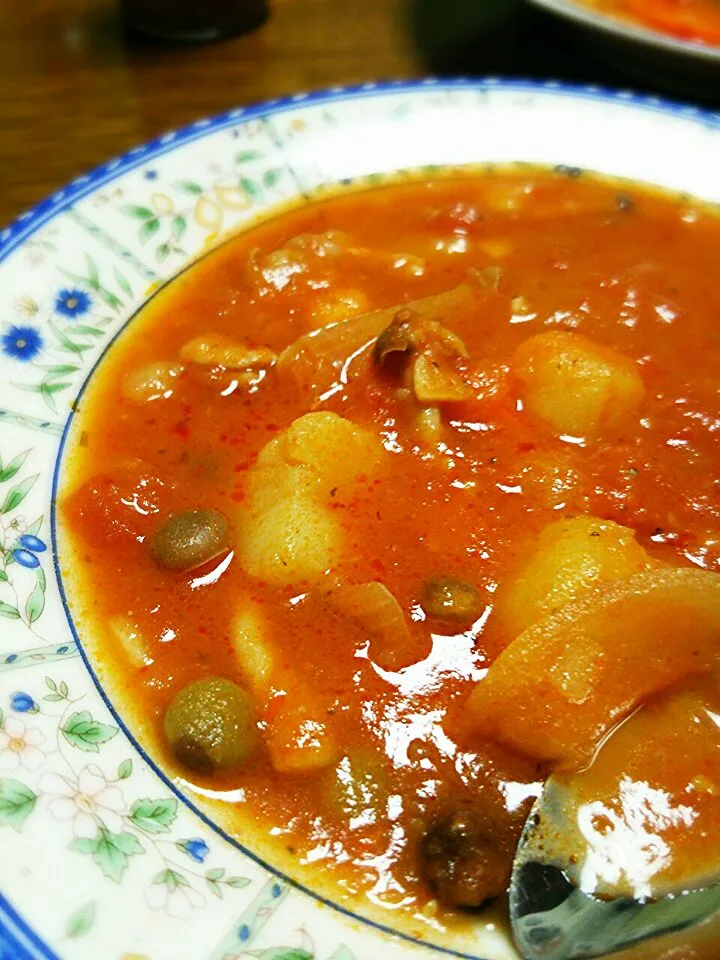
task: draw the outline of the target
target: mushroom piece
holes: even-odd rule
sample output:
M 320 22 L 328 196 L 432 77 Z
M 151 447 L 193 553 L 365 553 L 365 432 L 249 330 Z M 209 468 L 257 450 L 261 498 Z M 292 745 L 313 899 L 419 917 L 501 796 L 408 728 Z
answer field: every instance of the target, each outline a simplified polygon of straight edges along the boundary
M 410 358 L 413 391 L 420 402 L 430 404 L 466 400 L 472 395 L 471 387 L 463 380 L 457 369 L 457 361 L 469 355 L 462 339 L 436 320 L 423 318 L 418 312 L 410 308 L 400 308 L 389 325 L 379 336 L 373 350 L 374 361 L 380 366 L 388 366 L 395 357 L 404 360 Z

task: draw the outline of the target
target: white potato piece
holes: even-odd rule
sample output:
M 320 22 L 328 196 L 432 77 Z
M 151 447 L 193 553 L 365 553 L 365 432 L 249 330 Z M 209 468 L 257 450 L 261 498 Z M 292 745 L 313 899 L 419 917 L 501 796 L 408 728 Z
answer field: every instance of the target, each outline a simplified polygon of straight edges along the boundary
M 239 607 L 231 626 L 231 638 L 237 662 L 248 685 L 255 696 L 262 702 L 266 699 L 271 688 L 272 677 L 275 666 L 275 656 L 267 635 L 267 630 L 264 618 L 257 604 L 249 601 Z
M 557 521 L 544 528 L 537 539 L 535 548 L 512 579 L 498 590 L 497 614 L 505 630 L 513 637 L 600 582 L 625 578 L 646 569 L 653 564 L 652 559 L 636 541 L 634 531 L 615 523 L 591 517 L 579 517 Z
M 331 489 L 335 489 L 335 496 L 341 498 L 348 487 L 353 486 L 359 475 L 366 475 L 376 472 L 383 454 L 383 449 L 377 436 L 332 412 L 311 412 L 297 419 L 291 424 L 285 436 L 285 451 L 289 463 L 306 465 L 320 480 L 323 492 L 329 494 Z
M 311 316 L 315 325 L 324 325 L 332 323 L 336 323 L 367 312 L 369 308 L 369 299 L 363 291 L 352 288 L 341 290 L 321 296 L 311 308 Z
M 266 445 L 246 479 L 247 502 L 239 523 L 239 558 L 245 570 L 253 576 L 274 584 L 285 585 L 316 580 L 338 563 L 342 556 L 344 536 L 338 515 L 329 508 L 329 500 L 336 502 L 352 495 L 360 474 L 368 476 L 377 471 L 384 453 L 380 440 L 370 432 L 332 413 L 310 413 L 295 420 L 289 429 Z
M 298 775 L 310 774 L 336 762 L 341 752 L 328 713 L 329 703 L 310 689 L 301 676 L 279 656 L 267 620 L 258 604 L 250 600 L 242 600 L 239 605 L 232 626 L 232 640 L 237 662 L 245 680 L 257 701 L 264 722 L 263 737 L 273 766 L 280 772 Z
M 296 493 L 285 496 L 283 490 L 275 488 L 274 492 L 278 499 L 275 504 L 264 510 L 249 515 L 242 527 L 240 556 L 244 568 L 253 576 L 272 584 L 285 585 L 316 580 L 338 563 L 342 554 L 343 537 L 339 523 L 326 507 L 311 497 Z
M 158 361 L 143 365 L 127 373 L 123 380 L 121 387 L 122 396 L 134 403 L 145 403 L 161 399 L 168 399 L 173 395 L 178 377 L 182 374 L 184 368 L 181 363 L 169 361 Z
M 229 370 L 257 370 L 269 367 L 276 361 L 276 352 L 266 347 L 253 348 L 240 344 L 221 334 L 207 333 L 192 339 L 183 345 L 180 351 L 180 360 L 205 366 L 219 366 Z
M 644 393 L 644 386 L 635 364 L 615 351 L 599 345 L 577 334 L 563 331 L 555 331 L 536 335 L 523 342 L 516 351 L 512 368 L 520 384 L 520 395 L 526 410 L 544 421 L 558 434 L 592 438 L 605 432 L 622 429 L 636 413 Z
M 327 713 L 328 706 L 307 687 L 296 683 L 294 687 L 289 687 L 284 696 L 278 697 L 271 706 L 265 740 L 273 767 L 280 773 L 299 775 L 310 775 L 335 764 L 341 758 L 342 750 Z
M 108 626 L 112 634 L 121 645 L 132 665 L 139 668 L 149 666 L 154 662 L 147 639 L 130 616 L 117 616 L 109 619 Z
M 520 634 L 493 662 L 485 678 L 478 683 L 468 701 L 466 712 L 467 723 L 483 740 L 496 739 L 526 755 L 570 769 L 586 766 L 604 736 L 649 696 L 682 682 L 683 678 L 716 669 L 720 658 L 720 575 L 697 569 L 661 567 L 608 583 L 601 583 Z

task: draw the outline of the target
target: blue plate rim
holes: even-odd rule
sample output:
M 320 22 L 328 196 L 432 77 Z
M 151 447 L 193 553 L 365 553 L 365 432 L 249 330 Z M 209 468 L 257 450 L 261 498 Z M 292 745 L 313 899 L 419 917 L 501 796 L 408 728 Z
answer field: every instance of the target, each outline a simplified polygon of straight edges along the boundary
M 163 133 L 110 159 L 79 176 L 15 218 L 0 233 L 0 263 L 22 242 L 38 230 L 40 226 L 97 188 L 124 173 L 181 145 L 235 124 L 265 117 L 310 105 L 318 105 L 373 96 L 412 92 L 429 88 L 444 90 L 466 89 L 481 92 L 495 89 L 533 93 L 551 93 L 580 100 L 630 105 L 652 112 L 695 119 L 711 126 L 720 126 L 720 112 L 680 101 L 623 89 L 616 90 L 593 84 L 577 84 L 552 80 L 538 80 L 491 77 L 481 78 L 458 77 L 452 78 L 429 77 L 406 80 L 389 80 L 315 90 L 261 101 L 228 110 Z

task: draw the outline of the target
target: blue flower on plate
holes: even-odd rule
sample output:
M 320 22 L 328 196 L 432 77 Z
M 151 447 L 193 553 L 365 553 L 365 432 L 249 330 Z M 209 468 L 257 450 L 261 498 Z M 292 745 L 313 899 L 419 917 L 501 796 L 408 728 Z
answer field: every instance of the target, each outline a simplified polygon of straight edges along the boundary
M 55 308 L 57 312 L 69 319 L 74 319 L 88 312 L 92 302 L 90 296 L 84 291 L 78 288 L 71 288 L 59 291 L 55 301 Z
M 203 863 L 209 852 L 208 844 L 202 839 L 198 838 L 194 838 L 183 842 L 182 845 L 186 853 L 197 863 Z
M 37 705 L 30 695 L 21 691 L 16 691 L 11 695 L 10 704 L 12 710 L 19 713 L 37 712 Z
M 157 179 L 158 175 L 157 171 L 153 169 L 149 169 L 144 172 L 145 179 L 149 180 L 153 180 Z
M 45 552 L 47 549 L 47 545 L 39 538 L 33 535 L 25 534 L 20 537 L 18 541 L 20 546 L 32 552 L 37 553 Z
M 12 555 L 15 561 L 22 566 L 31 569 L 37 568 L 39 566 L 40 562 L 35 554 L 29 550 L 16 548 L 12 551 Z
M 43 339 L 40 333 L 35 327 L 11 325 L 6 332 L 0 339 L 0 348 L 6 355 L 23 362 L 32 361 L 40 352 L 43 345 Z

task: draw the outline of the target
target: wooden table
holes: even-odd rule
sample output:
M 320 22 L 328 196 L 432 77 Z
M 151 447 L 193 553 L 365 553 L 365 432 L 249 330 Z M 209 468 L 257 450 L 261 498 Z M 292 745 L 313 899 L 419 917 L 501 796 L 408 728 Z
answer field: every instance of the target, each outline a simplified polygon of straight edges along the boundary
M 374 79 L 411 77 L 427 73 L 506 73 L 529 76 L 558 76 L 617 85 L 618 78 L 577 48 L 577 42 L 564 25 L 516 0 L 272 0 L 272 16 L 262 28 L 247 36 L 204 45 L 166 45 L 143 41 L 124 32 L 116 0 L 0 0 L 0 226 L 85 170 L 162 131 L 242 103 L 305 89 Z

